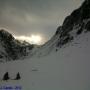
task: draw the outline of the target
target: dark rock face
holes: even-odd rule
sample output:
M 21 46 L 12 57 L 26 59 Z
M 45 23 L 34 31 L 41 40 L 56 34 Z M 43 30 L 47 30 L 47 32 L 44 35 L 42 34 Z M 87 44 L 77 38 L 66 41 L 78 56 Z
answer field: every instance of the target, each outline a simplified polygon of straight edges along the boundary
M 85 0 L 85 1 L 82 6 L 81 9 L 81 11 L 82 19 L 86 19 L 90 18 L 90 0 Z
M 90 31 L 90 21 L 86 24 L 85 29 L 88 31 Z
M 71 34 L 70 36 L 70 32 L 73 31 L 74 26 L 78 26 L 79 27 L 77 31 L 76 32 L 77 35 L 79 35 L 86 29 L 88 31 L 90 31 L 90 0 L 86 0 L 82 3 L 81 7 L 80 7 L 72 12 L 71 15 L 67 16 L 64 21 L 62 26 L 58 27 L 56 32 L 56 36 L 58 33 L 60 36 L 60 38 L 58 42 L 57 46 L 61 46 L 63 44 L 61 43 L 62 41 L 64 45 L 65 44 L 73 39 L 70 38 L 74 38 L 73 37 Z M 69 34 L 69 37 L 72 37 L 67 39 L 69 40 L 64 40 L 65 37 L 68 37 Z
M 82 5 L 81 7 L 73 11 L 70 16 L 66 17 L 65 21 L 64 22 L 62 28 L 63 26 L 63 30 L 69 29 L 68 30 L 72 29 L 73 25 L 78 24 L 83 22 L 83 20 L 88 19 L 90 18 L 90 1 L 86 0 Z
M 10 41 L 14 40 L 14 38 L 11 34 L 6 31 L 2 29 L 1 31 L 0 29 L 0 39 L 2 42 L 4 38 L 4 41 L 9 41 L 10 39 Z
M 2 59 L 4 57 L 7 58 L 7 60 L 17 60 L 17 59 L 20 59 L 21 57 L 27 56 L 29 54 L 27 53 L 27 49 L 31 50 L 33 48 L 33 45 L 28 44 L 28 45 L 25 42 L 23 44 L 21 42 L 15 39 L 15 38 L 9 33 L 7 31 L 4 30 L 0 30 L 0 43 L 1 45 L 4 49 L 5 50 L 5 53 L 4 52 L 2 52 L 3 53 L 3 55 L 0 53 L 1 55 L 0 56 Z M 5 55 L 3 56 L 3 55 Z

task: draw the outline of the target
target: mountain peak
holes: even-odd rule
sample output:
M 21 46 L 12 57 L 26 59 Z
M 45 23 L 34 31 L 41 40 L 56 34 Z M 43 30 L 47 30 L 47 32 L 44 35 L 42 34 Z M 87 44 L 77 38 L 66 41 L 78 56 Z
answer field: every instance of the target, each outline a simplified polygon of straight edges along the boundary
M 11 35 L 13 34 L 11 34 L 7 31 L 3 29 L 1 29 L 0 32 L 0 39 L 7 40 L 14 40 L 14 37 Z
M 5 34 L 9 34 L 9 32 L 3 29 L 2 30 L 1 28 L 0 33 Z

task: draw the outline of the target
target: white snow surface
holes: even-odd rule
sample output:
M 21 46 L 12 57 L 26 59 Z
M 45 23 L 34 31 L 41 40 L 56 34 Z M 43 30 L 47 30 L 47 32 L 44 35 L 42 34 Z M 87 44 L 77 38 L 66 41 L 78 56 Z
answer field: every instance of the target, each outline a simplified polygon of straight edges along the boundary
M 22 87 L 22 90 L 90 90 L 90 32 L 86 33 L 84 33 L 80 35 L 72 41 L 72 42 L 65 45 L 56 52 L 53 52 L 44 57 L 39 57 L 27 58 L 26 60 L 14 61 L 9 62 L 5 63 L 1 63 L 0 66 L 0 86 L 4 86 L 6 85 L 13 86 L 18 85 Z M 17 73 L 20 72 L 21 78 L 21 80 L 16 81 L 14 80 L 2 81 L 3 75 L 6 73 L 4 72 L 9 72 L 9 75 L 11 79 L 14 79 Z

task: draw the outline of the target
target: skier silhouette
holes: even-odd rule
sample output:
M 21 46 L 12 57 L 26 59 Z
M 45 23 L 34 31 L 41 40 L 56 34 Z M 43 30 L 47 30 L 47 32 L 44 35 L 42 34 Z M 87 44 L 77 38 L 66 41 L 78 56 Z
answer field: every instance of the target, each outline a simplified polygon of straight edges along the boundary
M 19 72 L 18 72 L 15 79 L 13 80 L 20 80 L 21 78 Z
M 6 81 L 10 79 L 9 76 L 8 72 L 7 71 L 4 75 L 2 80 L 6 80 Z

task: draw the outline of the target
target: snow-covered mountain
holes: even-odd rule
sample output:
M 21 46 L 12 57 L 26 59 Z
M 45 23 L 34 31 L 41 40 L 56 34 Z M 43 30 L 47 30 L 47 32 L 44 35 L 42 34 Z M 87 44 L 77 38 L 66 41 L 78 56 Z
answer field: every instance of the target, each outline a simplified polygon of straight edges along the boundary
M 8 32 L 4 30 L 0 30 L 0 61 L 3 62 L 7 61 L 16 60 L 22 58 L 23 59 L 26 55 L 27 57 L 28 52 L 33 49 L 34 45 L 30 45 L 30 44 L 24 41 L 22 44 L 19 40 L 17 40 L 12 36 L 13 35 Z
M 17 86 L 22 87 L 22 90 L 89 90 L 90 88 L 90 52 L 90 32 L 85 34 L 83 33 L 77 38 L 72 43 L 68 44 L 60 49 L 57 53 L 55 52 L 52 53 L 47 56 L 39 58 L 35 57 L 26 59 L 22 61 L 23 60 L 14 61 L 13 63 L 13 61 L 5 63 L 1 63 L 0 66 L 0 86 L 4 86 L 6 87 L 10 86 L 14 88 Z M 7 81 L 3 81 L 2 79 L 4 75 L 7 71 L 9 74 L 10 79 Z M 19 71 L 21 78 L 20 80 L 12 80 L 16 78 L 16 75 Z
M 57 49 L 61 50 L 59 49 L 64 46 L 66 44 L 71 43 L 69 42 L 74 41 L 74 39 L 78 37 L 78 36 L 84 32 L 85 34 L 89 32 L 90 30 L 90 2 L 89 0 L 85 0 L 85 2 L 81 5 L 83 6 L 81 6 L 77 9 L 72 12 L 71 15 L 67 16 L 64 21 L 62 26 L 60 26 L 58 27 L 56 32 L 54 36 L 46 43 L 42 46 L 38 50 L 34 52 L 34 55 L 41 57 L 39 56 L 45 56 L 49 54 L 52 50 L 57 51 L 59 50 Z
M 26 56 L 30 58 L 35 57 L 42 57 L 47 55 L 53 51 L 53 50 L 56 51 L 60 50 L 60 48 L 64 46 L 66 44 L 70 43 L 72 41 L 81 34 L 83 33 L 81 32 L 88 33 L 90 30 L 90 2 L 89 0 L 85 0 L 85 2 L 77 9 L 72 12 L 71 15 L 67 16 L 64 21 L 62 26 L 60 26 L 58 27 L 56 32 L 54 36 L 47 42 L 43 45 L 41 46 L 33 47 L 36 45 L 32 45 L 28 44 L 28 45 L 24 43 L 25 44 L 21 44 L 20 41 L 16 40 L 11 34 L 4 30 L 0 30 L 0 35 L 2 40 L 0 41 L 2 45 L 0 46 L 2 47 L 0 51 L 0 53 L 4 53 L 3 54 L 2 56 L 2 54 L 0 55 L 1 57 L 1 61 L 4 61 L 3 58 L 5 59 L 6 57 L 6 61 L 14 60 L 18 60 L 19 59 L 23 56 L 23 58 L 26 58 Z M 4 52 L 1 50 L 4 49 Z
M 14 61 L 12 61 L 5 63 L 1 63 L 0 66 L 0 86 L 2 87 L 6 87 L 11 86 L 14 90 L 15 86 L 19 86 L 23 89 L 21 90 L 90 90 L 90 69 L 89 71 L 90 65 L 90 0 L 85 0 L 85 1 L 78 9 L 73 12 L 67 17 L 66 18 L 62 26 L 59 26 L 55 34 L 48 42 L 43 45 L 39 47 L 35 47 L 29 52 L 27 57 L 22 62 L 22 59 L 17 60 L 13 62 Z M 2 80 L 3 77 L 6 72 L 10 73 L 9 74 L 10 79 L 7 82 Z M 21 79 L 19 80 L 14 80 L 18 72 L 20 73 Z M 0 48 L 1 47 L 3 52 L 4 49 L 1 44 Z

